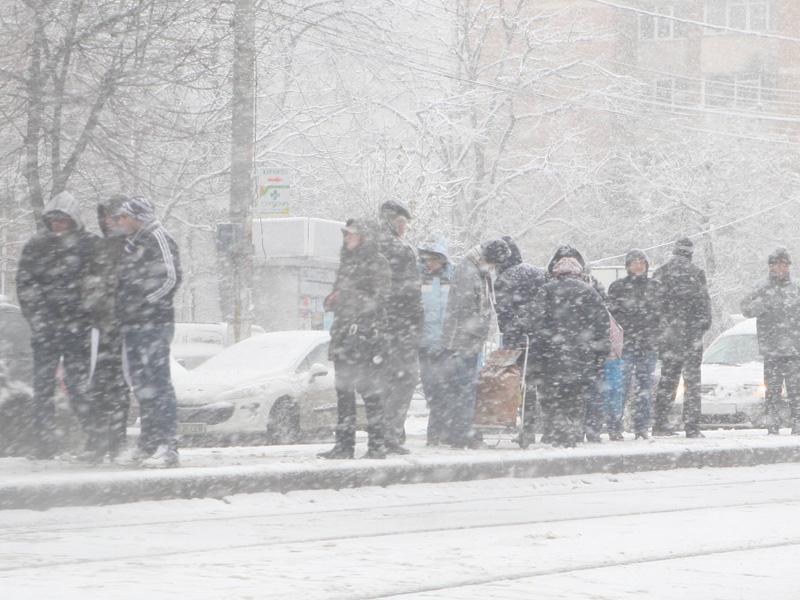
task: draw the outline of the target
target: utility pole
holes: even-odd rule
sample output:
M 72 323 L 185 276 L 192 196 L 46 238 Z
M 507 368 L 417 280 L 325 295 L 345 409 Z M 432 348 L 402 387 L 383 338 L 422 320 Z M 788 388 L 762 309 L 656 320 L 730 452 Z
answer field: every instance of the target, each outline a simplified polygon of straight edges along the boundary
M 254 117 L 255 63 L 255 0 L 234 0 L 234 39 L 231 144 L 230 218 L 236 232 L 232 253 L 232 273 L 234 304 L 233 311 L 234 340 L 238 341 L 248 336 L 250 327 L 250 307 L 252 300 L 252 242 L 251 212 L 255 191 L 253 180 L 255 147 Z

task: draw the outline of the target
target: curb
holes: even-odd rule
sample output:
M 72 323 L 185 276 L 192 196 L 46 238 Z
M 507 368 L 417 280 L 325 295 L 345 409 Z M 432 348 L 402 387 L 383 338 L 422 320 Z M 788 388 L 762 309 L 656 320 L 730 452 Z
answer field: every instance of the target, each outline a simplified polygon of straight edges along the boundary
M 629 453 L 588 451 L 584 448 L 546 456 L 526 454 L 498 457 L 483 455 L 392 459 L 384 461 L 343 461 L 321 465 L 316 462 L 298 466 L 283 463 L 245 466 L 185 468 L 167 471 L 131 471 L 79 474 L 62 473 L 37 480 L 0 483 L 0 509 L 27 509 L 42 510 L 55 507 L 115 504 L 150 500 L 215 498 L 244 493 L 273 492 L 283 493 L 300 490 L 333 489 L 423 483 L 440 483 L 499 478 L 531 478 L 602 473 L 622 473 L 708 467 L 739 467 L 800 461 L 800 445 L 692 449 L 688 447 L 650 451 L 636 449 Z

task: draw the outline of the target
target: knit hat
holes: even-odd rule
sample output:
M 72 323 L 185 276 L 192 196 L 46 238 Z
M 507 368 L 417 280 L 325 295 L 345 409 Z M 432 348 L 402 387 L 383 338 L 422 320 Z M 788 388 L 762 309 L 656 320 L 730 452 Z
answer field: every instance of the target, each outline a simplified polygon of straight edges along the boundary
M 404 216 L 406 219 L 411 220 L 412 216 L 408 207 L 400 201 L 390 200 L 383 203 L 380 209 L 381 215 L 387 217 Z
M 685 236 L 680 238 L 676 241 L 675 246 L 673 250 L 673 254 L 678 255 L 690 257 L 693 255 L 694 249 L 694 245 L 691 239 Z
M 782 262 L 789 264 L 791 264 L 790 256 L 787 249 L 782 247 L 779 247 L 770 254 L 768 258 L 768 265 L 773 265 Z
M 147 198 L 143 196 L 134 196 L 122 202 L 118 209 L 114 213 L 114 217 L 122 214 L 126 214 L 143 223 L 148 223 L 156 220 L 155 208 L 151 201 Z
M 649 260 L 647 256 L 644 251 L 637 249 L 632 249 L 625 255 L 625 266 L 628 267 L 632 263 L 636 261 L 642 261 L 649 265 Z

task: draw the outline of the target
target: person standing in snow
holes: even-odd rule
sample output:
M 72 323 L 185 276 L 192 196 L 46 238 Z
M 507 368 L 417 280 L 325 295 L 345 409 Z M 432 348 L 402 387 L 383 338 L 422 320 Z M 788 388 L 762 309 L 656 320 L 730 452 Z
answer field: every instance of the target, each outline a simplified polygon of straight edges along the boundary
M 391 295 L 387 304 L 387 345 L 384 368 L 386 383 L 385 407 L 386 413 L 386 449 L 389 454 L 408 454 L 408 450 L 403 446 L 405 439 L 405 422 L 412 397 L 419 379 L 418 354 L 424 318 L 421 294 L 421 283 L 418 267 L 418 259 L 414 248 L 404 239 L 411 216 L 409 209 L 398 201 L 388 201 L 383 203 L 380 210 L 381 233 L 380 240 L 380 251 L 389 262 L 392 278 Z
M 597 362 L 597 372 L 595 378 L 596 388 L 593 394 L 588 397 L 585 413 L 584 434 L 586 441 L 592 443 L 601 443 L 600 434 L 605 417 L 606 371 L 612 369 L 614 365 L 607 360 Z M 580 278 L 597 292 L 603 303 L 607 305 L 607 296 L 603 285 L 594 277 L 588 271 L 585 260 L 580 251 L 568 244 L 561 244 L 556 251 L 548 264 L 547 279 L 555 278 L 554 269 L 557 263 L 563 258 L 575 258 L 580 265 L 582 270 Z M 613 372 L 608 374 L 613 377 Z
M 777 248 L 768 258 L 769 273 L 767 282 L 760 285 L 743 299 L 741 305 L 744 317 L 757 319 L 757 330 L 760 352 L 764 358 L 763 369 L 764 373 L 767 432 L 771 435 L 778 435 L 780 426 L 779 410 L 784 382 L 786 387 L 791 413 L 793 435 L 800 435 L 800 286 L 792 280 L 790 273 L 791 259 L 786 248 Z
M 531 302 L 545 282 L 546 278 L 544 270 L 523 262 L 519 248 L 510 235 L 502 237 L 511 252 L 508 258 L 504 263 L 497 265 L 497 276 L 494 284 L 498 325 L 503 337 L 503 347 L 521 349 L 526 348 L 525 328 L 521 317 L 524 307 Z M 535 368 L 529 364 L 526 370 L 525 418 L 522 434 L 525 443 L 535 441 L 535 426 L 537 395 L 537 383 L 538 375 Z M 525 361 L 523 355 L 520 361 Z
M 119 463 L 159 467 L 177 467 L 179 463 L 177 435 L 177 403 L 170 370 L 170 347 L 174 334 L 175 313 L 173 299 L 181 281 L 180 257 L 176 242 L 156 218 L 155 208 L 150 200 L 140 195 L 124 200 L 113 214 L 115 227 L 125 235 L 119 264 L 114 309 L 122 334 L 123 350 L 131 383 L 140 407 L 141 431 L 136 448 L 129 449 L 118 457 Z
M 648 277 L 649 262 L 645 252 L 633 248 L 625 257 L 627 276 L 612 283 L 608 291 L 610 312 L 624 330 L 623 356 L 618 360 L 620 368 L 613 372 L 622 374 L 617 378 L 607 377 L 607 423 L 610 440 L 622 440 L 624 408 L 629 389 L 635 379 L 637 389 L 633 413 L 633 422 L 636 439 L 648 439 L 657 354 L 659 326 L 658 282 Z
M 550 278 L 527 308 L 528 329 L 531 339 L 531 354 L 537 362 L 542 381 L 542 387 L 539 399 L 548 429 L 545 439 L 556 446 L 573 447 L 583 439 L 586 409 L 597 390 L 597 374 L 609 353 L 610 348 L 608 312 L 599 293 L 584 280 L 584 268 L 576 257 L 565 256 L 552 265 Z
M 115 304 L 119 273 L 119 266 L 123 256 L 125 243 L 124 233 L 116 225 L 112 216 L 129 198 L 123 195 L 116 195 L 97 205 L 98 223 L 103 236 L 96 241 L 89 273 L 85 283 L 84 298 L 91 317 L 96 342 L 93 346 L 93 367 L 90 382 L 92 428 L 89 434 L 86 451 L 78 459 L 92 463 L 101 462 L 107 452 L 112 462 L 125 446 L 127 421 L 129 406 L 129 388 L 124 375 L 122 355 L 123 351 L 121 326 L 115 313 Z
M 446 354 L 446 368 L 447 380 L 445 425 L 446 429 L 443 442 L 457 448 L 479 447 L 483 444 L 472 428 L 475 406 L 479 356 L 488 337 L 492 316 L 493 291 L 491 273 L 494 266 L 507 260 L 510 252 L 505 242 L 500 239 L 487 242 L 470 250 L 457 266 L 452 281 L 443 328 L 442 344 Z
M 82 284 L 86 277 L 90 266 L 95 237 L 85 230 L 80 214 L 79 204 L 71 193 L 65 191 L 58 194 L 45 206 L 42 217 L 44 229 L 36 234 L 25 244 L 19 261 L 17 275 L 17 293 L 21 309 L 32 330 L 31 343 L 34 361 L 32 427 L 38 438 L 32 453 L 33 458 L 46 459 L 56 456 L 60 445 L 55 416 L 56 371 L 61 363 L 63 370 L 63 376 L 71 407 L 85 431 L 91 431 L 91 426 L 86 391 L 90 360 L 90 318 L 84 304 Z
M 336 442 L 332 449 L 317 456 L 328 459 L 350 459 L 354 458 L 356 425 L 356 393 L 360 394 L 364 402 L 368 425 L 368 451 L 363 458 L 382 459 L 387 455 L 384 437 L 383 381 L 382 370 L 386 349 L 387 306 L 391 293 L 391 269 L 389 263 L 379 250 L 376 227 L 360 220 L 350 219 L 343 230 L 343 245 L 334 288 L 325 301 L 325 310 L 335 313 L 331 330 L 330 357 L 334 364 L 337 408 Z
M 673 435 L 674 431 L 668 421 L 682 373 L 685 385 L 683 416 L 686 438 L 703 438 L 699 425 L 701 413 L 701 367 L 703 347 L 703 335 L 709 330 L 712 321 L 711 308 L 705 272 L 692 263 L 694 244 L 687 236 L 676 241 L 672 259 L 655 271 L 653 277 L 659 284 L 659 307 L 661 330 L 659 350 L 661 362 L 661 375 L 656 394 L 653 435 Z
M 422 283 L 422 299 L 424 311 L 424 322 L 419 357 L 421 380 L 429 412 L 427 428 L 427 444 L 433 446 L 441 444 L 446 429 L 445 418 L 447 381 L 445 372 L 446 364 L 446 355 L 442 346 L 443 327 L 453 270 L 444 244 L 435 243 L 419 248 L 420 268 Z

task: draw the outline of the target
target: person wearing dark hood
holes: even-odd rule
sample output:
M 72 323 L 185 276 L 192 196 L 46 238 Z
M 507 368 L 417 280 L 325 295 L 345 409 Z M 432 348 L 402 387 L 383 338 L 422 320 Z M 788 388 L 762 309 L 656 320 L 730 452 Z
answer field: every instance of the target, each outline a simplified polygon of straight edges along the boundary
M 596 382 L 596 390 L 589 398 L 586 408 L 585 414 L 584 435 L 587 442 L 596 443 L 601 443 L 600 434 L 604 420 L 606 383 L 605 379 L 606 367 L 606 361 L 599 361 L 597 365 Z M 603 285 L 593 276 L 589 272 L 585 259 L 580 251 L 568 244 L 562 244 L 556 250 L 548 265 L 547 279 L 555 278 L 554 269 L 562 258 L 574 258 L 582 268 L 580 278 L 597 292 L 604 304 L 607 304 L 607 296 Z M 548 436 L 544 435 L 544 441 L 549 442 Z
M 759 348 L 764 360 L 763 368 L 766 391 L 765 396 L 767 431 L 769 435 L 778 435 L 780 426 L 780 409 L 782 390 L 785 383 L 791 412 L 792 435 L 800 435 L 800 286 L 792 280 L 790 273 L 791 259 L 786 248 L 777 248 L 768 258 L 769 273 L 767 282 L 760 285 L 743 299 L 741 305 L 743 315 L 748 318 L 756 318 Z
M 438 445 L 442 442 L 446 427 L 445 418 L 447 381 L 446 376 L 446 354 L 442 345 L 443 328 L 453 271 L 447 252 L 446 246 L 442 243 L 434 243 L 419 248 L 420 270 L 422 281 L 422 297 L 424 312 L 424 323 L 419 355 L 421 381 L 429 412 L 427 428 L 427 444 L 433 446 Z
M 620 378 L 611 377 L 608 368 L 605 375 L 608 388 L 606 412 L 609 437 L 613 440 L 622 440 L 625 400 L 635 377 L 636 387 L 636 397 L 633 409 L 633 424 L 636 438 L 648 439 L 657 354 L 659 326 L 658 282 L 648 277 L 649 259 L 643 251 L 633 248 L 625 257 L 627 276 L 612 283 L 608 290 L 609 310 L 624 331 L 623 353 L 617 373 L 621 374 Z
M 335 313 L 331 329 L 330 357 L 334 364 L 337 405 L 336 443 L 332 449 L 317 456 L 328 459 L 350 459 L 354 458 L 356 425 L 356 393 L 360 393 L 365 405 L 368 427 L 368 449 L 363 458 L 382 459 L 387 455 L 384 436 L 383 383 L 382 370 L 385 352 L 386 318 L 388 304 L 391 293 L 391 269 L 388 261 L 379 251 L 376 228 L 361 220 L 349 219 L 343 231 L 344 238 L 340 262 L 333 290 L 326 299 L 326 310 Z
M 89 371 L 91 322 L 83 300 L 83 284 L 90 266 L 95 237 L 84 229 L 77 200 L 69 192 L 65 191 L 58 194 L 45 206 L 42 217 L 45 227 L 25 244 L 19 261 L 17 275 L 17 292 L 21 309 L 31 328 L 34 368 L 33 429 L 39 439 L 31 457 L 43 459 L 54 457 L 59 449 L 59 434 L 56 427 L 55 415 L 56 371 L 61 363 L 71 407 L 85 431 L 90 431 L 89 406 L 86 396 L 86 385 Z
M 551 266 L 549 279 L 526 310 L 531 345 L 530 352 L 538 367 L 542 382 L 539 399 L 548 429 L 546 440 L 556 446 L 573 447 L 583 439 L 586 410 L 597 390 L 597 375 L 610 351 L 609 317 L 603 301 L 598 292 L 585 281 L 583 267 L 575 256 L 564 256 Z
M 132 386 L 140 408 L 141 430 L 136 447 L 120 454 L 117 460 L 123 464 L 170 468 L 179 466 L 177 431 L 177 403 L 170 370 L 170 345 L 173 339 L 175 318 L 174 297 L 181 281 L 180 258 L 176 242 L 156 218 L 155 208 L 150 200 L 141 196 L 134 196 L 122 202 L 112 215 L 115 228 L 125 235 L 122 253 L 118 266 L 118 275 L 114 306 L 115 315 L 122 332 L 123 354 Z
M 683 416 L 686 438 L 704 437 L 700 430 L 701 404 L 701 367 L 704 335 L 711 325 L 711 307 L 705 272 L 692 263 L 694 244 L 687 236 L 676 241 L 671 259 L 653 273 L 653 277 L 659 284 L 659 306 L 661 333 L 659 348 L 661 363 L 661 377 L 657 389 L 654 414 L 653 435 L 674 435 L 669 419 L 682 373 L 685 385 Z
M 381 228 L 380 251 L 389 262 L 392 278 L 391 295 L 387 304 L 387 333 L 384 372 L 387 388 L 385 400 L 386 420 L 386 449 L 391 454 L 409 454 L 403 445 L 405 441 L 405 421 L 412 397 L 419 379 L 418 354 L 424 318 L 421 294 L 421 283 L 416 250 L 404 239 L 411 216 L 409 209 L 398 201 L 387 201 L 381 206 L 380 213 Z
M 511 236 L 502 236 L 510 252 L 509 259 L 497 266 L 497 275 L 494 285 L 498 325 L 503 337 L 503 346 L 509 348 L 524 349 L 526 345 L 524 325 L 520 319 L 524 308 L 536 295 L 546 280 L 545 270 L 523 262 L 519 248 Z M 523 426 L 523 436 L 526 441 L 535 441 L 535 423 L 537 396 L 536 385 L 538 374 L 530 363 L 526 370 L 525 419 Z M 520 360 L 525 362 L 524 353 Z
M 121 326 L 115 314 L 115 303 L 119 273 L 119 266 L 123 256 L 125 241 L 124 232 L 117 227 L 112 216 L 129 198 L 124 195 L 116 195 L 98 204 L 97 211 L 98 223 L 103 236 L 96 241 L 89 273 L 85 283 L 84 299 L 91 317 L 93 329 L 93 349 L 89 391 L 91 399 L 92 428 L 88 437 L 86 451 L 77 457 L 79 460 L 92 463 L 101 462 L 107 452 L 112 462 L 125 447 L 127 419 L 129 407 L 129 387 L 125 380 L 122 357 L 123 351 Z
M 500 239 L 487 242 L 471 249 L 456 267 L 451 284 L 443 328 L 442 345 L 446 353 L 445 370 L 449 384 L 446 391 L 445 430 L 442 442 L 457 448 L 481 447 L 482 441 L 472 427 L 475 407 L 479 356 L 488 338 L 492 316 L 493 293 L 491 271 L 495 266 L 507 260 L 510 252 L 504 241 Z

